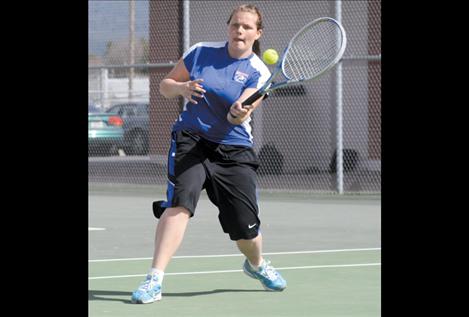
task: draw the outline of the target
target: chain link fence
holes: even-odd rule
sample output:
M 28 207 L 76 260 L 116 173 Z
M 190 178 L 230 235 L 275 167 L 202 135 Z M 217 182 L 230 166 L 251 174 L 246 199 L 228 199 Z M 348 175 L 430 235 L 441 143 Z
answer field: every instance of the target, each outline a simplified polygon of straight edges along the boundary
M 304 24 L 318 17 L 329 16 L 341 21 L 347 33 L 348 45 L 341 63 L 334 69 L 315 81 L 280 90 L 264 101 L 262 106 L 254 112 L 252 120 L 255 148 L 261 162 L 258 181 L 260 189 L 272 191 L 361 194 L 381 194 L 381 1 L 250 1 L 263 13 L 264 31 L 261 41 L 261 52 L 272 47 L 281 53 L 289 40 Z M 245 1 L 199 1 L 89 1 L 89 104 L 96 106 L 100 112 L 89 114 L 89 182 L 101 184 L 148 184 L 165 186 L 166 182 L 166 157 L 169 145 L 171 127 L 183 105 L 183 99 L 166 100 L 158 93 L 159 82 L 190 46 L 200 41 L 223 41 L 227 39 L 227 21 L 232 10 Z M 100 134 L 99 129 L 114 129 L 114 139 L 105 133 Z

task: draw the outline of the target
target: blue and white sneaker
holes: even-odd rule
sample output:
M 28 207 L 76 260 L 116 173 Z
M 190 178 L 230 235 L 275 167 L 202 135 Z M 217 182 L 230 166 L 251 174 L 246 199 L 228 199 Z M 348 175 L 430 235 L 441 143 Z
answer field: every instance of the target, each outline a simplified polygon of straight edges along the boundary
M 152 303 L 152 302 L 161 300 L 162 295 L 161 294 L 162 287 L 157 274 L 153 275 L 147 274 L 145 281 L 142 282 L 137 290 L 132 293 L 131 299 L 132 303 L 143 304 Z
M 246 259 L 243 266 L 243 270 L 245 274 L 254 279 L 258 279 L 266 290 L 271 291 L 282 291 L 286 288 L 287 284 L 278 271 L 274 267 L 270 265 L 270 261 L 264 260 L 260 267 L 259 267 L 258 271 L 252 268 L 247 259 Z

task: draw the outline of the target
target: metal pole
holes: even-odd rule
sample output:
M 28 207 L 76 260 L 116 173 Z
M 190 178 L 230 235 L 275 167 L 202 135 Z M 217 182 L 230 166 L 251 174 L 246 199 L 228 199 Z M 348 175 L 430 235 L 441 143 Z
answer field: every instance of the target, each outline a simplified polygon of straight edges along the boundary
M 183 0 L 183 52 L 185 52 L 189 49 L 190 45 L 190 1 L 188 0 Z
M 135 62 L 135 0 L 130 0 L 129 3 L 129 65 L 133 65 Z M 132 67 L 129 69 L 128 96 L 130 102 L 133 98 L 133 88 L 134 68 Z
M 105 108 L 107 107 L 108 97 L 108 69 L 106 68 L 102 68 L 100 71 L 100 87 L 101 97 L 100 95 L 101 105 L 104 109 Z
M 173 62 L 169 63 L 153 63 L 143 64 L 123 65 L 100 65 L 88 66 L 89 71 L 90 70 L 107 68 L 105 69 L 119 69 L 132 68 L 130 67 L 137 68 L 171 68 L 173 67 L 177 64 Z
M 336 155 L 336 163 L 337 191 L 339 194 L 343 194 L 344 191 L 343 186 L 343 110 L 342 71 L 342 64 L 343 63 L 339 62 L 335 69 L 336 83 L 336 124 L 337 141 L 336 146 L 337 150 Z M 336 20 L 340 23 L 342 23 L 341 0 L 337 0 L 334 7 L 335 11 L 334 13 Z
M 190 5 L 189 0 L 183 0 L 183 53 L 187 51 L 190 47 Z M 188 103 L 188 98 L 183 98 L 183 105 L 180 106 L 181 111 L 182 109 L 184 104 Z

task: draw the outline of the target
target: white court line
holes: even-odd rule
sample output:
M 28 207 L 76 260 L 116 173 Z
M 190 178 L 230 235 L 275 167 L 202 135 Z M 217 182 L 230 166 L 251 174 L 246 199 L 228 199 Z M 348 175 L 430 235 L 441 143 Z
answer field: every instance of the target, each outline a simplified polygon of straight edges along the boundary
M 299 254 L 304 254 L 323 253 L 346 252 L 368 251 L 377 250 L 381 250 L 381 248 L 360 248 L 356 249 L 345 249 L 325 250 L 303 251 L 279 252 L 263 253 L 263 255 L 278 255 Z M 180 256 L 176 256 L 172 257 L 173 259 L 194 258 L 211 258 L 224 257 L 228 257 L 245 256 L 240 253 L 238 254 L 211 255 L 196 255 Z M 143 258 L 130 258 L 110 259 L 106 259 L 88 260 L 89 263 L 102 262 L 127 261 L 151 260 L 151 257 L 147 257 Z
M 382 263 L 362 263 L 360 264 L 351 264 L 329 265 L 305 266 L 289 267 L 285 267 L 275 268 L 278 270 L 288 270 L 307 269 L 330 268 L 355 267 L 378 266 Z M 178 275 L 192 275 L 209 274 L 226 273 L 230 273 L 241 272 L 244 270 L 228 270 L 210 271 L 188 272 L 183 272 L 165 273 L 165 276 Z M 88 278 L 89 280 L 106 279 L 124 278 L 133 277 L 143 277 L 147 274 L 138 274 L 136 275 L 124 275 L 112 276 L 90 277 Z
M 94 231 L 107 230 L 104 228 L 99 228 L 93 227 L 89 227 L 88 230 L 90 231 Z

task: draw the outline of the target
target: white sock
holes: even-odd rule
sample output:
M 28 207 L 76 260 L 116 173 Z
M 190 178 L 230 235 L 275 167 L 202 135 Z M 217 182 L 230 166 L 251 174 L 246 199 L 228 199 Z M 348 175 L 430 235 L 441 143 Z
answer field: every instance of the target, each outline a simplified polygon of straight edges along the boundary
M 164 272 L 155 268 L 151 268 L 149 274 L 153 276 L 154 274 L 155 276 L 155 274 L 159 276 L 159 279 L 158 279 L 160 283 L 162 283 L 164 276 Z
M 248 260 L 249 265 L 250 265 L 253 270 L 258 271 L 260 267 L 263 264 L 264 260 L 261 261 L 259 266 L 255 266 Z

